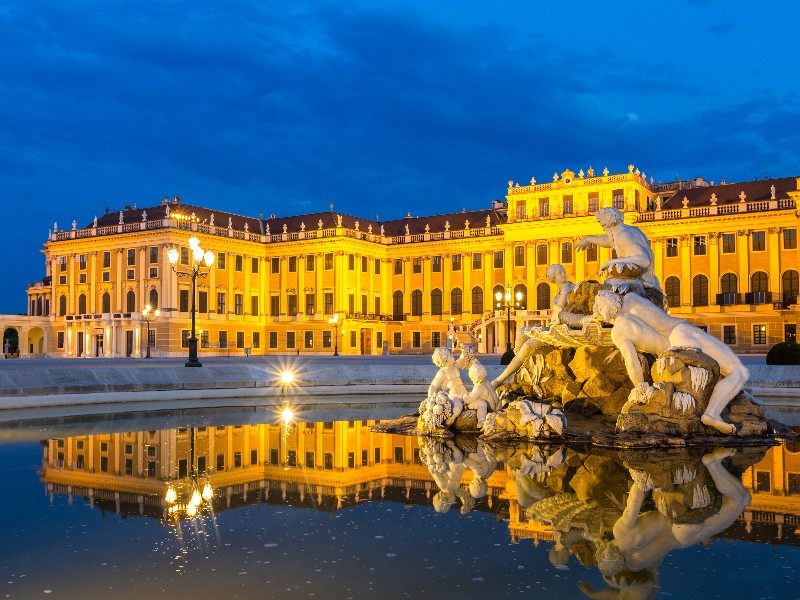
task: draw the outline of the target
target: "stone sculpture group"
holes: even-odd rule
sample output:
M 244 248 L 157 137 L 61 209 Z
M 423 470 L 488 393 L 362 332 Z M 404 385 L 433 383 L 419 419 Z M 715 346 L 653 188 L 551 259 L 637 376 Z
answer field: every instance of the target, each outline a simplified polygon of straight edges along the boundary
M 605 234 L 581 238 L 576 247 L 579 251 L 593 245 L 612 249 L 617 257 L 603 263 L 598 271 L 604 281 L 569 282 L 564 266 L 553 264 L 547 270 L 547 279 L 557 286 L 549 324 L 523 327 L 517 331 L 514 357 L 500 376 L 488 383 L 486 370 L 463 344 L 458 358 L 447 348 L 437 348 L 432 360 L 439 369 L 420 408 L 415 431 L 420 434 L 447 437 L 454 431 L 479 431 L 487 438 L 558 438 L 567 432 L 567 413 L 616 415 L 616 433 L 643 432 L 685 437 L 715 435 L 762 436 L 771 433 L 765 417 L 756 401 L 742 390 L 749 372 L 729 347 L 705 331 L 669 314 L 659 282 L 653 271 L 654 256 L 645 234 L 638 228 L 624 223 L 622 213 L 616 208 L 601 208 L 595 215 Z M 467 370 L 473 386 L 468 392 L 461 378 L 461 370 Z

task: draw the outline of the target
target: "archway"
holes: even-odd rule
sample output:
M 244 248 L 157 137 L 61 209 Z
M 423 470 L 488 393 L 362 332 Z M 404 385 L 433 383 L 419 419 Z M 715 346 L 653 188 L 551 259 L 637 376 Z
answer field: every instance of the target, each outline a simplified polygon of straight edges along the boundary
M 17 355 L 19 354 L 19 331 L 12 327 L 7 327 L 3 333 L 3 351 L 6 355 L 10 354 Z
M 32 327 L 28 333 L 28 351 L 32 354 L 42 354 L 45 352 L 44 343 L 44 331 L 38 327 Z

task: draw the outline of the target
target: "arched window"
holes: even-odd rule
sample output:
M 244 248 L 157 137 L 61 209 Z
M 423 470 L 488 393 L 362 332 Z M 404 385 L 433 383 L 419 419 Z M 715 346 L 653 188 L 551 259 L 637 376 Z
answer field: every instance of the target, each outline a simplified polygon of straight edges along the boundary
M 59 316 L 63 316 L 66 315 L 67 309 L 67 299 L 65 295 L 61 295 L 59 298 Z
M 514 289 L 514 299 L 515 305 L 518 309 L 523 310 L 527 310 L 527 287 L 523 284 L 517 284 Z M 521 294 L 521 298 L 518 302 L 516 299 L 519 292 Z
M 757 271 L 752 274 L 751 279 L 752 304 L 763 304 L 767 302 L 768 288 L 768 274 L 762 271 Z
M 483 314 L 483 291 L 480 286 L 476 286 L 472 288 L 472 314 Z
M 492 300 L 496 307 L 498 303 L 497 298 L 498 291 L 502 297 L 505 292 L 505 288 L 501 285 L 497 285 L 493 287 L 492 296 Z M 501 298 L 500 303 L 504 302 Z
M 154 310 L 159 307 L 158 306 L 158 291 L 154 288 L 150 290 L 149 297 L 149 303 Z
M 551 303 L 550 294 L 551 292 L 549 283 L 541 282 L 543 283 L 538 284 L 536 289 L 537 301 L 537 310 L 546 310 L 551 308 Z
M 127 292 L 126 301 L 127 299 L 126 306 L 126 312 L 132 313 L 137 311 L 136 304 L 136 300 L 135 291 L 131 290 Z
M 462 290 L 459 288 L 454 288 L 451 292 L 451 315 L 459 315 L 463 312 L 462 308 Z
M 708 278 L 704 275 L 700 274 L 695 276 L 692 281 L 692 306 L 708 306 Z
M 403 316 L 403 295 L 402 291 L 398 290 L 393 293 L 393 316 L 394 320 L 402 320 Z
M 419 289 L 412 291 L 411 298 L 411 316 L 422 316 L 422 293 Z
M 86 313 L 86 307 L 87 309 L 86 302 L 86 295 L 84 294 L 80 294 L 78 300 L 78 313 L 82 315 Z
M 443 311 L 442 306 L 442 291 L 437 288 L 431 291 L 431 314 L 434 315 L 441 316 Z
M 732 305 L 736 304 L 736 295 L 738 292 L 738 276 L 733 273 L 725 273 L 721 279 L 721 298 L 718 304 L 725 305 Z
M 109 292 L 103 292 L 101 304 L 102 306 L 101 313 L 111 313 L 111 301 Z
M 797 271 L 793 270 L 786 270 L 782 276 L 782 289 L 783 301 L 786 306 L 793 304 L 797 304 L 797 299 L 800 294 L 800 277 Z
M 669 276 L 665 281 L 664 288 L 668 306 L 671 307 L 678 307 L 681 305 L 680 292 L 680 280 L 675 276 Z

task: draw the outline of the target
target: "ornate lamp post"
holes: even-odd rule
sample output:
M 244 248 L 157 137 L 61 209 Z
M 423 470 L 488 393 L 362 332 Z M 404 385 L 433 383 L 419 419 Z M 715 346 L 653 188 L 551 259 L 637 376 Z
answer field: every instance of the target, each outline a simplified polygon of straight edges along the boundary
M 497 303 L 496 305 L 499 310 L 507 309 L 507 343 L 506 352 L 501 356 L 501 365 L 508 365 L 514 357 L 514 353 L 512 348 L 510 336 L 510 313 L 512 306 L 512 299 L 516 300 L 516 305 L 519 305 L 523 297 L 522 292 L 517 292 L 512 298 L 511 287 L 507 283 L 505 293 L 498 291 L 495 295 Z
M 328 319 L 329 324 L 333 327 L 334 331 L 334 337 L 335 347 L 333 356 L 339 356 L 338 349 L 338 326 L 339 316 L 337 312 L 332 317 Z
M 196 305 L 195 301 L 196 291 L 196 279 L 207 275 L 214 262 L 214 253 L 210 251 L 203 251 L 199 244 L 199 240 L 193 235 L 188 241 L 191 253 L 188 270 L 179 270 L 177 266 L 180 255 L 179 251 L 174 248 L 168 251 L 168 258 L 174 272 L 179 276 L 191 278 L 191 335 L 188 341 L 189 345 L 189 355 L 188 360 L 185 364 L 186 367 L 202 367 L 197 355 L 197 340 L 195 327 L 196 317 Z
M 151 356 L 150 351 L 151 347 L 150 338 L 150 323 L 156 321 L 160 314 L 160 310 L 157 309 L 153 310 L 151 305 L 147 304 L 145 308 L 141 312 L 142 319 L 147 323 L 147 334 L 146 353 L 145 358 L 150 360 Z

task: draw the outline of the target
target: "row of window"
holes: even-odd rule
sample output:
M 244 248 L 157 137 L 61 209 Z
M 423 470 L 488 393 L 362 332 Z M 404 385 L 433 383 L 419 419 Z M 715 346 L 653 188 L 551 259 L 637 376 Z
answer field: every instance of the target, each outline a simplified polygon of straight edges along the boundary
M 732 254 L 736 252 L 736 242 L 737 234 L 733 233 L 721 233 L 721 250 L 723 254 Z M 755 231 L 751 233 L 751 251 L 758 252 L 766 251 L 766 231 Z M 797 249 L 797 229 L 782 229 L 783 250 L 789 250 Z M 708 239 L 706 235 L 692 237 L 693 254 L 699 256 L 707 255 Z M 666 243 L 666 257 L 677 257 L 679 253 L 679 238 L 667 238 Z
M 768 274 L 762 271 L 755 271 L 750 278 L 750 293 L 742 295 L 738 291 L 738 276 L 733 273 L 726 273 L 722 275 L 720 282 L 720 293 L 717 298 L 715 304 L 722 305 L 747 304 L 763 304 L 779 301 L 786 305 L 795 304 L 800 293 L 800 276 L 796 270 L 787 270 L 781 275 L 781 296 L 778 301 L 769 291 Z M 709 306 L 708 279 L 705 275 L 699 274 L 692 277 L 692 295 L 691 302 L 692 306 Z M 664 283 L 664 292 L 669 306 L 677 307 L 681 305 L 681 280 L 675 276 L 669 276 Z
M 567 194 L 562 197 L 561 210 L 562 215 L 571 215 L 575 214 L 575 206 L 573 195 Z M 551 214 L 551 203 L 549 197 L 540 197 L 538 200 L 538 217 L 549 217 Z M 621 189 L 616 189 L 612 191 L 612 206 L 620 210 L 624 210 L 624 191 Z M 587 209 L 589 213 L 594 213 L 598 211 L 599 205 L 599 192 L 592 192 L 588 194 L 587 203 Z M 528 210 L 528 206 L 525 199 L 519 199 L 516 203 L 516 219 L 525 219 L 529 217 Z M 639 202 L 639 193 L 637 189 L 635 199 L 637 206 Z

